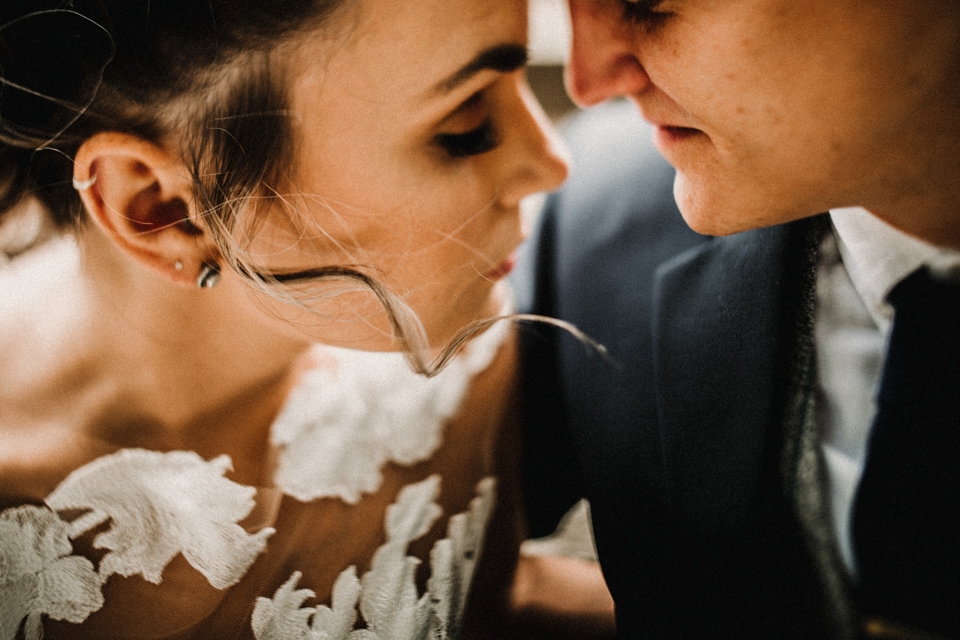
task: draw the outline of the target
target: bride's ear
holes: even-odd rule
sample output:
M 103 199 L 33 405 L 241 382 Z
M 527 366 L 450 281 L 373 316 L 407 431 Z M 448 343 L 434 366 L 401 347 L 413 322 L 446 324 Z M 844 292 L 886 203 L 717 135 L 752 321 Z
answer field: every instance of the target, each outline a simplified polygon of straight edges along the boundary
M 127 254 L 176 282 L 193 285 L 205 264 L 215 257 L 215 251 L 203 230 L 193 222 L 197 217 L 190 175 L 183 163 L 173 155 L 158 145 L 128 134 L 104 131 L 91 137 L 82 144 L 76 155 L 74 166 L 74 183 L 90 218 Z

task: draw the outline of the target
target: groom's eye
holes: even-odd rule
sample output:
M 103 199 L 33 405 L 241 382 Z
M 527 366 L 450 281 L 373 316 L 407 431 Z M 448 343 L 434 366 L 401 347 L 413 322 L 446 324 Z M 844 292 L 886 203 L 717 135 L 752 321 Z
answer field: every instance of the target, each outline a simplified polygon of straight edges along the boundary
M 620 0 L 623 7 L 623 19 L 632 23 L 645 26 L 649 28 L 656 27 L 672 14 L 657 9 L 662 4 L 662 0 Z

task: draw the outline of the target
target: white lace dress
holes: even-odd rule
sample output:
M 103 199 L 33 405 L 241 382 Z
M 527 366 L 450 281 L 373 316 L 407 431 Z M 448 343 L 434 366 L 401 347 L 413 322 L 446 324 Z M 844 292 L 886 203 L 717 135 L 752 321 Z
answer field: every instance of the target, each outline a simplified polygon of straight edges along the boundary
M 192 632 L 214 618 L 227 621 L 215 637 L 239 637 L 263 640 L 393 640 L 456 638 L 468 588 L 494 501 L 494 478 L 482 478 L 466 511 L 447 517 L 437 502 L 445 479 L 435 472 L 401 486 L 379 510 L 377 550 L 349 565 L 316 568 L 300 530 L 325 526 L 337 533 L 322 540 L 351 541 L 350 510 L 383 486 L 386 465 L 414 466 L 429 460 L 443 444 L 443 427 L 459 408 L 472 377 L 490 365 L 509 328 L 501 322 L 469 344 L 442 374 L 430 380 L 412 374 L 400 355 L 323 348 L 324 365 L 308 371 L 273 424 L 270 437 L 276 459 L 272 487 L 245 486 L 227 478 L 232 461 L 224 455 L 205 460 L 195 452 L 122 449 L 77 468 L 40 504 L 25 504 L 0 511 L 0 640 L 35 639 L 43 637 L 205 637 Z M 426 581 L 420 560 L 409 555 L 409 547 L 433 528 L 445 525 L 445 534 L 434 536 Z M 128 620 L 152 610 L 154 622 L 126 625 L 133 631 L 120 633 L 105 615 L 113 599 Z M 312 590 L 301 586 L 305 571 L 334 577 L 330 598 L 320 603 Z M 179 612 L 163 609 L 167 599 L 197 608 L 188 623 L 173 624 Z M 328 505 L 323 522 L 312 522 L 304 508 L 318 503 Z M 282 537 L 287 522 L 299 530 Z M 343 514 L 331 522 L 330 513 Z

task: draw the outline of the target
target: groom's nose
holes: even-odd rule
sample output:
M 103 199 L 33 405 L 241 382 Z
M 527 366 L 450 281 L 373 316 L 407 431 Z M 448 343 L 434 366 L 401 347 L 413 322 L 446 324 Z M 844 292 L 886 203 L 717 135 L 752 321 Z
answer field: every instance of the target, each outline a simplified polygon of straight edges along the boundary
M 643 90 L 650 81 L 635 52 L 636 36 L 639 30 L 624 17 L 622 8 L 619 2 L 608 0 L 569 0 L 569 4 L 573 33 L 570 61 L 566 70 L 566 85 L 571 98 L 580 106 L 590 106 L 619 95 L 629 95 Z

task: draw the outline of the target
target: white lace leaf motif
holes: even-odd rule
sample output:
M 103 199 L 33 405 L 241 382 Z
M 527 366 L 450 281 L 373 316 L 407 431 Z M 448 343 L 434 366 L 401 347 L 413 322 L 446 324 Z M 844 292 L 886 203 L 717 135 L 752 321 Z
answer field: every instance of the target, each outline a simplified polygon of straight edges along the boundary
M 442 512 L 435 502 L 439 489 L 439 476 L 432 476 L 421 482 L 405 487 L 388 510 L 386 527 L 388 540 L 375 554 L 369 570 L 358 583 L 354 566 L 341 573 L 334 587 L 331 608 L 325 606 L 300 608 L 305 600 L 314 594 L 308 590 L 293 591 L 301 576 L 298 571 L 277 591 L 273 599 L 259 598 L 253 616 L 253 628 L 257 640 L 443 640 L 457 637 L 468 590 L 493 501 L 495 481 L 489 478 L 478 484 L 478 496 L 471 502 L 470 511 L 451 518 L 446 539 L 437 542 L 431 554 L 432 574 L 425 593 L 418 597 L 414 573 L 420 560 L 405 555 L 410 542 L 424 535 Z M 368 628 L 354 630 L 357 603 Z
M 333 587 L 332 607 L 300 608 L 305 600 L 316 595 L 309 589 L 294 590 L 302 574 L 296 571 L 276 593 L 273 599 L 259 597 L 251 621 L 255 636 L 258 640 L 335 640 L 348 637 L 356 622 L 357 616 L 356 607 L 361 588 L 353 566 L 341 573 Z
M 335 366 L 312 369 L 306 373 L 272 426 L 271 441 L 281 449 L 275 480 L 284 492 L 304 502 L 325 497 L 338 497 L 354 505 L 362 494 L 376 491 L 381 483 L 381 469 L 388 460 L 407 466 L 429 458 L 440 446 L 443 426 L 457 411 L 473 376 L 489 366 L 509 332 L 509 325 L 503 322 L 493 326 L 468 344 L 462 354 L 452 360 L 445 370 L 431 379 L 412 372 L 402 354 L 366 352 L 330 347 L 318 347 L 326 360 L 335 362 Z
M 318 640 L 331 640 L 345 636 L 354 626 L 358 617 L 356 607 L 361 591 L 361 584 L 356 575 L 356 568 L 351 566 L 340 574 L 334 585 L 332 596 L 332 607 L 318 606 L 312 626 L 319 635 Z
M 309 621 L 314 612 L 311 608 L 299 608 L 307 599 L 316 595 L 314 591 L 307 589 L 294 590 L 302 574 L 296 571 L 289 580 L 276 591 L 273 600 L 261 597 L 257 599 L 257 604 L 251 618 L 251 624 L 256 638 L 267 640 L 312 640 L 316 637 L 309 627 Z
M 28 618 L 24 629 L 26 640 L 38 640 L 42 637 L 41 614 L 54 619 L 78 623 L 103 606 L 100 578 L 91 562 L 85 558 L 71 555 L 73 550 L 69 537 L 69 525 L 48 509 L 32 506 L 23 506 L 0 512 L 0 639 L 14 638 L 24 618 Z
M 95 536 L 94 547 L 110 551 L 101 559 L 99 570 L 103 580 L 115 573 L 126 577 L 140 575 L 149 582 L 159 585 L 163 570 L 178 552 L 217 589 L 224 589 L 239 581 L 264 547 L 274 529 L 267 528 L 251 535 L 237 524 L 253 510 L 255 489 L 234 483 L 222 476 L 230 467 L 229 457 L 223 456 L 207 462 L 194 452 L 178 451 L 164 453 L 137 449 L 126 449 L 88 464 L 69 475 L 45 501 L 54 510 L 90 510 L 74 522 L 70 536 L 75 537 L 110 519 L 110 529 Z
M 478 497 L 474 499 L 468 512 L 455 515 L 450 519 L 446 538 L 437 542 L 431 552 L 431 576 L 428 583 L 428 592 L 434 596 L 434 618 L 437 628 L 435 637 L 454 638 L 459 636 L 461 619 L 470 584 L 482 544 L 487 523 L 494 503 L 485 497 L 493 494 L 495 482 L 492 478 L 486 478 L 478 485 Z
M 415 572 L 420 560 L 405 555 L 407 548 L 412 541 L 424 535 L 443 511 L 434 501 L 439 493 L 439 476 L 432 476 L 421 482 L 405 487 L 399 494 L 396 502 L 387 508 L 386 519 L 387 542 L 374 554 L 370 570 L 361 579 L 362 591 L 360 609 L 370 631 L 378 637 L 405 640 L 425 637 L 430 621 L 429 593 L 419 599 L 415 581 Z

